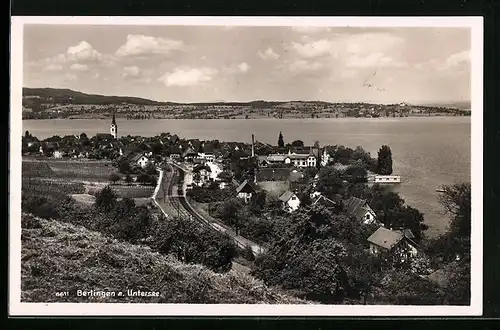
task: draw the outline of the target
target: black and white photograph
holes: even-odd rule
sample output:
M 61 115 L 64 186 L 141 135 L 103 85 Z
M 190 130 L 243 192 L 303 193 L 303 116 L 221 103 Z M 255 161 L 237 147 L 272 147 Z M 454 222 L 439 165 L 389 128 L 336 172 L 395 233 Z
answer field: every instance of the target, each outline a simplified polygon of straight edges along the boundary
M 12 17 L 9 246 L 10 250 L 10 313 L 14 315 L 216 315 L 416 316 L 481 315 L 482 305 L 482 22 L 480 18 L 287 17 L 33 17 Z

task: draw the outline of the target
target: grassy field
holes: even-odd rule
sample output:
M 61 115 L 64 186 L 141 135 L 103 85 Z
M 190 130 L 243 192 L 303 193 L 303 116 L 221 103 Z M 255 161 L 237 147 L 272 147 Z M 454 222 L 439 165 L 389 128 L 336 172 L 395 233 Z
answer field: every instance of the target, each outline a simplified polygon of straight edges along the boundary
M 69 194 L 83 194 L 85 191 L 85 186 L 81 183 L 74 182 L 56 181 L 52 181 L 46 180 L 42 178 L 22 178 L 22 194 L 28 196 L 37 196 L 56 199 L 60 200 L 64 200 Z
M 154 191 L 155 187 L 153 186 L 137 186 L 115 185 L 111 185 L 111 187 L 116 193 L 119 197 L 126 198 L 124 197 L 131 198 L 147 198 L 151 197 Z
M 108 182 L 111 174 L 116 172 L 109 161 L 97 161 L 87 160 L 83 161 L 75 160 L 45 159 L 36 161 L 30 160 L 23 160 L 22 169 L 22 175 L 27 176 L 29 175 L 34 176 L 60 178 L 64 178 L 73 180 L 90 181 L 95 181 Z
M 217 274 L 200 265 L 189 265 L 178 262 L 172 257 L 159 254 L 146 247 L 121 242 L 70 224 L 46 220 L 23 214 L 22 219 L 21 302 L 80 302 L 84 303 L 97 302 L 122 303 L 181 303 L 268 304 L 303 304 L 307 302 L 289 296 L 278 290 L 266 287 L 263 283 L 237 270 L 232 270 L 226 274 Z M 76 293 L 78 289 L 115 292 L 115 296 L 78 297 Z M 127 295 L 127 289 L 158 292 L 158 297 L 135 297 Z M 62 297 L 56 296 L 56 292 L 68 291 L 69 295 Z M 118 296 L 118 292 L 123 292 L 123 296 Z

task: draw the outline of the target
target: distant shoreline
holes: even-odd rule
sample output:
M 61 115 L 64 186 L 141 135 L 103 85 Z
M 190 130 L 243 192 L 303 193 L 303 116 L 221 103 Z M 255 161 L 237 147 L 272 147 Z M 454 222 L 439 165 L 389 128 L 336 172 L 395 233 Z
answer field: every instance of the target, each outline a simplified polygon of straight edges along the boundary
M 418 118 L 448 117 L 469 117 L 471 116 L 466 116 L 443 114 L 432 114 L 430 115 L 417 115 L 399 116 L 361 117 L 348 116 L 336 117 L 323 117 L 319 116 L 314 118 L 303 116 L 288 116 L 281 118 L 262 116 L 257 116 L 245 118 L 244 116 L 236 116 L 228 118 L 219 117 L 213 118 L 191 118 L 183 117 L 163 116 L 143 118 L 129 118 L 122 116 L 116 116 L 117 119 L 122 120 L 278 120 L 301 119 L 305 120 L 316 119 L 336 119 L 340 120 L 347 119 L 370 119 L 374 120 L 393 119 Z M 43 118 L 22 118 L 22 120 L 109 120 L 109 116 L 101 116 L 83 116 L 65 117 Z

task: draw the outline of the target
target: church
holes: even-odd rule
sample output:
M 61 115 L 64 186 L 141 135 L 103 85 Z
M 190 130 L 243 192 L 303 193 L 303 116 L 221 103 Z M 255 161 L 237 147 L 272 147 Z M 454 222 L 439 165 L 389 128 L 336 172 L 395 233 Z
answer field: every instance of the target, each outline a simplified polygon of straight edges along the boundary
M 118 137 L 118 128 L 116 122 L 115 116 L 115 112 L 113 110 L 112 124 L 111 122 L 110 129 L 110 133 L 113 137 L 113 138 L 117 139 Z

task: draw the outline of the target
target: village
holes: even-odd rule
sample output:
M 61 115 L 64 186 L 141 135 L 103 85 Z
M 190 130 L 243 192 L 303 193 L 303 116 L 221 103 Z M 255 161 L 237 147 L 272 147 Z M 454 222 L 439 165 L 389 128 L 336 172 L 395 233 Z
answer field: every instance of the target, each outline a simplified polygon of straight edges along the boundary
M 156 177 L 143 179 L 129 175 L 153 167 L 160 171 L 169 165 L 175 165 L 182 170 L 183 182 L 177 193 L 182 196 L 188 196 L 196 201 L 196 194 L 204 189 L 232 190 L 235 198 L 239 199 L 245 204 L 249 204 L 258 192 L 265 192 L 266 196 L 277 199 L 282 211 L 290 214 L 299 210 L 302 204 L 320 205 L 345 214 L 362 225 L 371 225 L 374 230 L 367 240 L 370 253 L 375 255 L 383 252 L 392 254 L 396 258 L 404 260 L 417 256 L 419 249 L 419 245 L 410 229 L 402 227 L 397 228 L 387 227 L 377 219 L 377 215 L 366 200 L 353 196 L 323 193 L 327 190 L 317 188 L 321 168 L 331 167 L 343 174 L 342 183 L 391 184 L 400 183 L 401 177 L 391 174 L 378 174 L 364 169 L 362 162 L 347 164 L 345 160 L 332 157 L 338 150 L 337 146 L 320 146 L 318 141 L 312 146 L 305 146 L 300 140 L 285 145 L 280 131 L 277 146 L 256 141 L 252 134 L 252 143 L 202 141 L 195 139 L 183 139 L 174 134 L 164 133 L 152 138 L 124 136 L 119 137 L 114 113 L 109 133 L 98 134 L 94 137 L 88 138 L 85 134 L 60 137 L 55 136 L 41 141 L 27 133 L 23 138 L 23 156 L 27 156 L 60 159 L 110 159 L 127 182 L 140 181 L 145 184 L 155 184 Z M 359 157 L 370 157 L 358 149 Z M 111 180 L 115 183 L 123 178 L 119 176 Z M 168 216 L 169 211 L 163 209 L 164 214 Z M 263 250 L 253 249 L 256 253 Z M 169 195 L 176 194 L 170 190 Z M 159 186 L 166 183 L 158 182 Z

